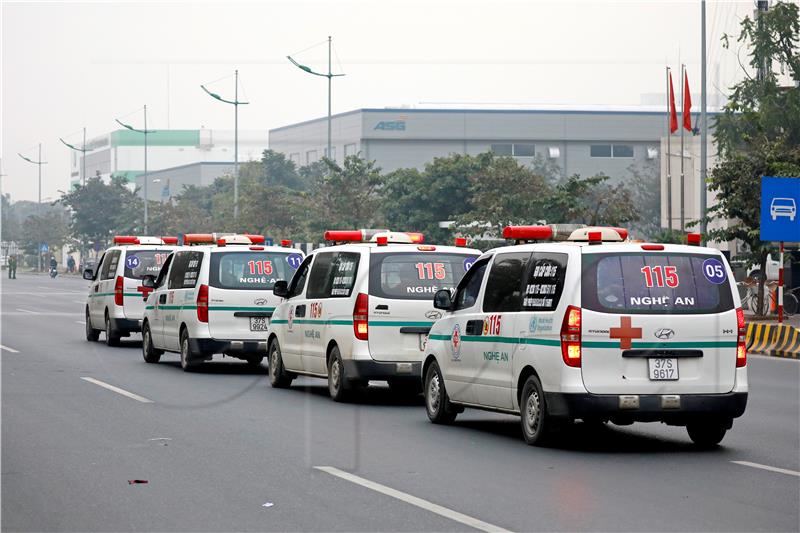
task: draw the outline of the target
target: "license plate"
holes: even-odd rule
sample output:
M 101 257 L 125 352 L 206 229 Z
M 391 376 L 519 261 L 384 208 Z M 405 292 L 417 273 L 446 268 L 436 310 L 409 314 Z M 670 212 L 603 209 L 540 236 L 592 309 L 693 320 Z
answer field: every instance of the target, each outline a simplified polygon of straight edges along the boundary
M 426 334 L 420 334 L 419 337 L 419 347 L 420 351 L 425 351 L 428 339 L 428 335 Z
M 266 317 L 250 317 L 250 331 L 267 331 L 269 324 L 269 319 Z
M 667 380 L 679 380 L 678 362 L 677 358 L 648 358 L 649 372 L 649 379 L 654 381 Z

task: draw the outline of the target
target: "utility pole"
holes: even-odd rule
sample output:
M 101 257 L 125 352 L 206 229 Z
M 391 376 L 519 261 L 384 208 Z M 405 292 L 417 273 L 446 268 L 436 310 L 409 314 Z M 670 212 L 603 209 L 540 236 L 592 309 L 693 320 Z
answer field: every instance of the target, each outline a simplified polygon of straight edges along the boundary
M 144 186 L 143 190 L 144 194 L 144 234 L 148 235 L 148 178 L 147 155 L 148 148 L 147 139 L 147 135 L 150 133 L 155 133 L 155 130 L 147 130 L 147 106 L 143 105 L 144 117 L 144 129 L 140 130 L 122 122 L 118 119 L 115 119 L 117 123 L 129 130 L 144 134 Z
M 706 221 L 707 209 L 707 141 L 708 137 L 707 118 L 707 59 L 706 36 L 706 0 L 701 0 L 701 127 L 700 172 L 700 229 L 701 237 L 705 242 L 707 231 L 707 225 Z
M 332 123 L 331 119 L 332 115 L 332 78 L 346 75 L 344 74 L 332 74 L 332 37 L 329 35 L 327 41 L 328 45 L 328 70 L 327 74 L 313 71 L 310 67 L 301 64 L 294 60 L 291 56 L 287 56 L 290 62 L 302 70 L 310 74 L 327 78 L 328 82 L 328 103 L 327 126 L 327 146 L 326 157 L 333 160 L 332 153 Z
M 42 216 L 41 201 L 41 191 L 42 181 L 41 168 L 43 164 L 47 164 L 47 162 L 42 161 L 41 152 L 41 142 L 38 145 L 38 160 L 34 161 L 26 157 L 19 153 L 18 154 L 21 158 L 29 162 L 38 166 L 38 200 L 37 211 L 40 217 Z M 39 243 L 39 249 L 37 254 L 38 258 L 38 270 L 41 271 L 42 269 L 41 252 L 42 254 L 41 243 Z
M 235 72 L 235 95 L 233 101 L 224 99 L 217 94 L 210 91 L 202 83 L 200 86 L 203 90 L 213 98 L 225 103 L 231 104 L 234 106 L 235 114 L 235 150 L 234 173 L 234 221 L 238 220 L 239 207 L 238 196 L 238 180 L 239 176 L 238 167 L 238 105 L 246 105 L 250 102 L 238 101 L 238 68 Z
M 762 27 L 762 23 L 760 15 L 767 12 L 769 7 L 769 0 L 756 0 L 757 9 L 755 15 L 757 25 L 760 30 Z M 758 66 L 757 77 L 758 81 L 763 82 L 767 74 L 769 66 L 765 57 Z
M 680 128 L 680 158 L 681 163 L 680 170 L 680 229 L 682 233 L 685 231 L 685 172 L 684 149 L 684 132 L 685 128 L 683 124 L 683 119 L 681 119 Z M 685 90 L 684 85 L 685 65 L 681 64 L 681 80 L 680 84 L 681 92 L 681 117 L 683 117 Z
M 666 84 L 667 128 L 667 209 L 668 213 L 667 217 L 670 236 L 672 235 L 673 225 L 672 187 L 671 164 L 671 138 L 672 134 L 671 123 L 671 104 L 673 96 L 671 89 L 670 67 L 666 66 Z

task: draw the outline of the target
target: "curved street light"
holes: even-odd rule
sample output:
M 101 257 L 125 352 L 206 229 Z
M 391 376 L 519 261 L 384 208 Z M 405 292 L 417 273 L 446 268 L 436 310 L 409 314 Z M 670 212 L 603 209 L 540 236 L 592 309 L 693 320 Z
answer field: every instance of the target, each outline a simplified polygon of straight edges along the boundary
M 331 98 L 332 78 L 344 76 L 346 74 L 333 74 L 331 68 L 331 47 L 332 45 L 331 36 L 328 36 L 328 73 L 322 73 L 316 72 L 309 67 L 299 63 L 290 56 L 287 55 L 287 59 L 293 64 L 303 71 L 316 76 L 324 77 L 328 79 L 328 104 L 327 127 L 327 148 L 326 157 L 332 160 L 331 151 Z
M 18 154 L 22 159 L 30 163 L 38 165 L 38 203 L 37 210 L 41 217 L 41 204 L 42 200 L 41 193 L 41 187 L 42 183 L 41 174 L 41 166 L 48 163 L 41 160 L 41 142 L 38 145 L 38 159 L 39 160 L 35 161 L 19 153 Z M 41 246 L 37 253 L 38 257 L 38 270 L 41 271 L 42 269 L 41 256 Z
M 86 176 L 86 152 L 91 151 L 86 148 L 86 129 L 84 126 L 83 131 L 83 148 L 79 148 L 71 144 L 66 142 L 63 138 L 58 138 L 62 143 L 71 149 L 82 153 L 82 172 L 81 170 L 82 185 L 85 186 Z
M 219 95 L 210 91 L 202 83 L 200 86 L 208 95 L 217 100 L 234 106 L 235 114 L 235 150 L 234 173 L 234 220 L 238 220 L 239 205 L 238 198 L 238 180 L 239 176 L 238 167 L 238 105 L 248 105 L 250 102 L 238 101 L 238 70 L 235 70 L 235 93 L 234 100 L 228 100 L 223 98 Z
M 148 214 L 147 169 L 147 135 L 156 132 L 156 130 L 147 130 L 147 106 L 143 105 L 144 117 L 144 129 L 137 129 L 120 121 L 119 119 L 114 119 L 117 123 L 128 130 L 144 134 L 144 214 L 144 234 L 148 235 Z

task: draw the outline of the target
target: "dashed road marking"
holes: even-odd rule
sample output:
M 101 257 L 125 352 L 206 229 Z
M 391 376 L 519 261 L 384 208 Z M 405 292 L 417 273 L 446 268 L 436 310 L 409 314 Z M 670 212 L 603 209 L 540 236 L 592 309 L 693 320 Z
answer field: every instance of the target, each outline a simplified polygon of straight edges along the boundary
M 41 314 L 38 312 L 25 309 L 18 308 L 15 310 L 22 312 L 32 314 Z
M 764 470 L 779 473 L 800 477 L 800 472 L 761 464 L 745 461 L 730 461 L 733 463 L 740 465 Z
M 315 466 L 314 468 L 340 478 L 362 486 L 399 500 L 476 529 L 488 532 L 507 532 L 508 530 L 488 523 L 428 501 L 352 474 L 330 466 Z
M 140 402 L 143 403 L 154 403 L 153 401 L 144 397 L 109 384 L 91 377 L 81 377 L 81 379 L 122 395 Z
M 78 324 L 82 325 L 86 325 L 86 322 L 84 321 L 74 321 Z
M 8 347 L 3 345 L 0 345 L 0 349 L 7 351 L 11 353 L 19 353 L 19 351 Z

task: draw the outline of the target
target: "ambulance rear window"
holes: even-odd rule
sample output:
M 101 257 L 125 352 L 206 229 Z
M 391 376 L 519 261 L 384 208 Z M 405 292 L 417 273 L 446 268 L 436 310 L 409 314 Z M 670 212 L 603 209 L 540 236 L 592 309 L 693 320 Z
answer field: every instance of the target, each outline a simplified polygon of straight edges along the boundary
M 271 290 L 277 280 L 290 280 L 297 267 L 302 261 L 302 257 L 298 254 L 289 253 L 248 251 L 246 252 L 215 252 L 211 254 L 209 283 L 212 287 L 237 290 Z
M 124 275 L 126 278 L 140 280 L 146 275 L 151 275 L 158 277 L 162 267 L 172 250 L 170 249 L 155 249 L 151 250 L 144 250 L 128 251 L 125 258 L 125 270 Z
M 411 253 L 379 253 L 371 254 L 370 273 L 370 294 L 381 298 L 416 300 L 431 300 L 435 292 L 442 288 L 454 288 L 478 257 L 478 255 L 449 253 L 413 252 Z
M 724 259 L 718 255 L 647 253 L 628 253 L 606 254 L 601 253 L 583 254 L 582 285 L 582 307 L 601 312 L 640 314 L 708 314 L 724 312 L 733 309 L 733 296 Z

